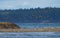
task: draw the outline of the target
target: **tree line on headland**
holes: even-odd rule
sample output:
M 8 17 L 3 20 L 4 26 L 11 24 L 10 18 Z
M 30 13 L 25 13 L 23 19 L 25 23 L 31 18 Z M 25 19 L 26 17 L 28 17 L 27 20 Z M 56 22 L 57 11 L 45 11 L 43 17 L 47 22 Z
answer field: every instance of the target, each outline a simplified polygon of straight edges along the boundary
M 60 21 L 60 8 L 53 8 L 49 7 L 45 8 L 41 8 L 37 7 L 39 8 L 35 8 L 25 9 L 15 9 L 11 10 L 13 9 L 6 10 L 8 9 L 2 10 L 0 10 L 0 22 L 13 22 L 26 23 L 59 23 Z

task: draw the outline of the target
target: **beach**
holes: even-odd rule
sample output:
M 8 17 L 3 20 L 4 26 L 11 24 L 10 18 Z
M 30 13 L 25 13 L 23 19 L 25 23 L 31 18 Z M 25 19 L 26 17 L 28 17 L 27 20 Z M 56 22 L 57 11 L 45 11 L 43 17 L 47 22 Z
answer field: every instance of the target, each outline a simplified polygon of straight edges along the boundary
M 33 29 L 0 29 L 0 32 L 60 32 L 60 28 L 35 28 Z

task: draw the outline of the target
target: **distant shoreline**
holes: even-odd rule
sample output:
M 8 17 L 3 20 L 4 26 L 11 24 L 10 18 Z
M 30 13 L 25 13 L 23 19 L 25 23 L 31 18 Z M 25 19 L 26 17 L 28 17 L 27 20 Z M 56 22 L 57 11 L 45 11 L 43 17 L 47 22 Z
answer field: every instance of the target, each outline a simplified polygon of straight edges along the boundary
M 60 28 L 35 28 L 33 29 L 0 29 L 0 32 L 60 32 Z

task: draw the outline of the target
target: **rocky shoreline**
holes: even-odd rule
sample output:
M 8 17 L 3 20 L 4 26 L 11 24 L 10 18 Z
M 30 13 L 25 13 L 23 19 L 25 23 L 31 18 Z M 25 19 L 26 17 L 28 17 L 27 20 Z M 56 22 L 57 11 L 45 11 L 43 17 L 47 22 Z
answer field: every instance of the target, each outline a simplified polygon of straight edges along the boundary
M 9 22 L 0 22 L 0 29 L 19 29 L 21 28 L 17 25 L 13 23 Z
M 40 28 L 28 29 L 23 29 L 17 25 L 13 23 L 7 22 L 0 22 L 0 32 L 60 32 L 60 28 Z
M 0 29 L 0 32 L 60 32 L 60 28 L 38 28 L 36 29 Z

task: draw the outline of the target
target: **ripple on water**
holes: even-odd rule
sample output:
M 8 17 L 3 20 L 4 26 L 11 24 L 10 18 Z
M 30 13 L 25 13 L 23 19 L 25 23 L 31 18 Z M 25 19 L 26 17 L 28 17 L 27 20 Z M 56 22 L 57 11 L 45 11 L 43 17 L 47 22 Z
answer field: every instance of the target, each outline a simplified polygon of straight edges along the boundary
M 60 38 L 60 32 L 0 32 L 0 38 Z

